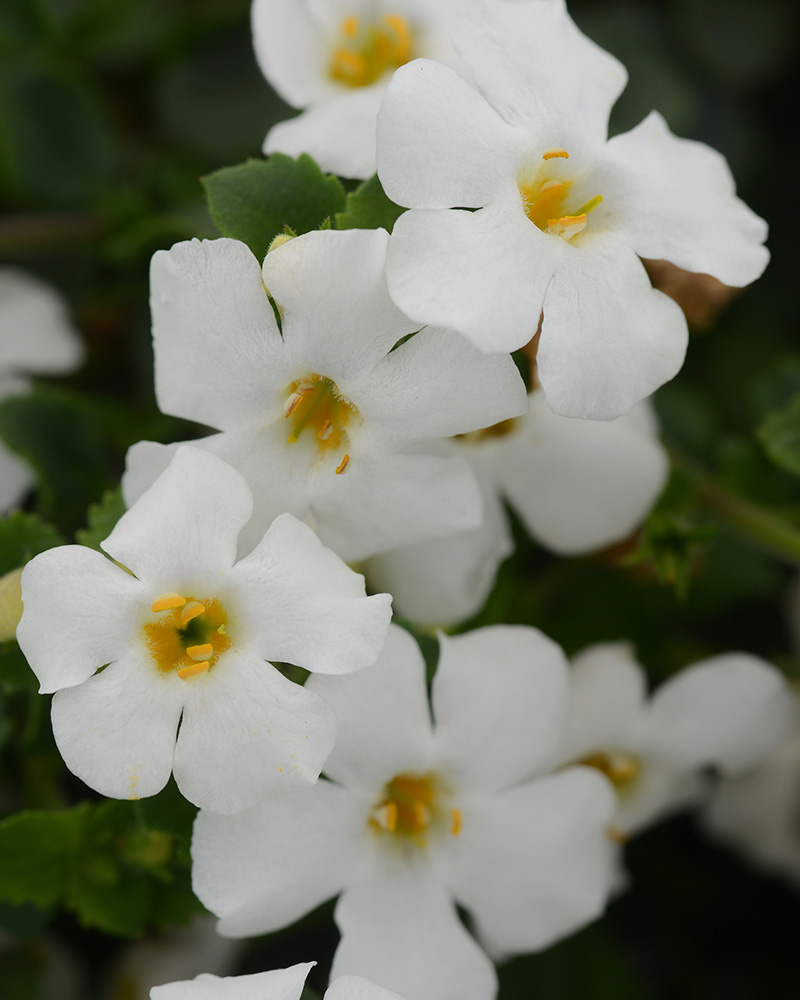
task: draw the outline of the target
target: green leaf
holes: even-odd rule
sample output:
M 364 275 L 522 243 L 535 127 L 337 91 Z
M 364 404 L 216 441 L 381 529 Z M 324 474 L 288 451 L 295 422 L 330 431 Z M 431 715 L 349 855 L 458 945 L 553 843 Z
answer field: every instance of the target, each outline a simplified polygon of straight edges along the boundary
M 16 642 L 0 643 L 0 687 L 8 692 L 13 692 L 26 690 L 36 692 L 39 685 L 38 680 Z
M 122 494 L 121 485 L 114 489 L 106 491 L 99 502 L 90 505 L 87 512 L 87 528 L 79 529 L 76 533 L 76 543 L 100 550 L 100 543 L 107 538 L 126 509 Z
M 245 242 L 260 262 L 264 257 L 274 237 L 288 228 L 298 235 L 317 229 L 343 209 L 345 202 L 344 190 L 336 177 L 325 175 L 310 156 L 303 154 L 296 160 L 277 152 L 267 160 L 249 160 L 242 164 L 222 169 L 202 179 L 211 216 L 222 234 Z
M 197 813 L 197 807 L 187 801 L 178 790 L 173 778 L 171 778 L 166 787 L 156 795 L 141 800 L 136 803 L 136 811 L 141 822 L 147 830 L 160 831 L 173 835 L 187 848 L 191 839 L 193 822 Z
M 787 405 L 768 414 L 757 430 L 757 436 L 771 460 L 779 467 L 796 475 L 800 475 L 800 393 L 793 396 Z
M 66 812 L 23 812 L 10 817 L 0 823 L 0 899 L 14 904 L 29 903 L 44 907 L 56 904 L 65 890 L 73 858 L 83 843 L 89 815 L 88 803 Z
M 406 210 L 390 200 L 384 191 L 378 177 L 374 175 L 359 186 L 357 190 L 347 195 L 345 209 L 336 216 L 337 229 L 366 229 L 385 228 L 390 234 L 397 219 Z
M 22 566 L 39 553 L 64 543 L 64 539 L 57 529 L 36 515 L 18 511 L 0 520 L 0 577 Z

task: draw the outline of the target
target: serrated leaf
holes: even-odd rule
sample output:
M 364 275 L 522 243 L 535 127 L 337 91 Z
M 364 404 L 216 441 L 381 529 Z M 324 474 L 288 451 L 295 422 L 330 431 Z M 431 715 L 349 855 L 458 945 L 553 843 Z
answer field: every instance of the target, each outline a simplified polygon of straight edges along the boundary
M 248 245 L 259 261 L 263 260 L 273 238 L 288 228 L 298 235 L 317 229 L 345 207 L 344 190 L 336 177 L 324 174 L 311 157 L 304 153 L 296 160 L 277 152 L 266 160 L 249 160 L 242 164 L 222 169 L 202 179 L 211 216 L 222 234 L 242 241 Z
M 76 540 L 79 544 L 100 550 L 100 543 L 107 538 L 126 509 L 122 494 L 121 486 L 105 492 L 99 503 L 90 504 L 87 513 L 87 527 L 76 532 Z
M 64 539 L 58 530 L 36 515 L 18 511 L 0 520 L 0 577 L 26 564 L 31 558 L 41 552 L 64 543 Z
M 761 424 L 756 433 L 770 459 L 779 467 L 796 475 L 800 475 L 800 394 L 796 394 L 785 407 L 770 413 Z
M 407 210 L 393 203 L 385 193 L 377 176 L 375 175 L 359 186 L 357 190 L 347 195 L 344 211 L 338 213 L 336 217 L 337 228 L 341 230 L 348 229 L 367 229 L 384 228 L 391 234 L 395 221 Z

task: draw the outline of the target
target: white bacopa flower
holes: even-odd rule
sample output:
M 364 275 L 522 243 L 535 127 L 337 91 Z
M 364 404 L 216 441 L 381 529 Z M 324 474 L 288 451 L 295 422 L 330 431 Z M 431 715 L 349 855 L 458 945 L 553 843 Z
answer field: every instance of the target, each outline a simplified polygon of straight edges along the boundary
M 69 373 L 81 364 L 85 352 L 74 325 L 70 319 L 66 302 L 54 288 L 32 275 L 13 268 L 0 268 L 0 400 L 28 392 L 31 387 L 26 375 L 46 375 Z M 32 475 L 27 465 L 0 441 L 0 513 L 5 512 L 19 501 L 32 484 Z
M 209 974 L 201 974 L 191 981 L 176 982 L 154 987 L 150 993 L 151 1000 L 300 1000 L 306 978 L 314 963 L 299 963 L 289 968 L 233 977 L 220 977 Z M 341 976 L 332 981 L 322 1000 L 404 1000 L 395 993 L 359 976 Z
M 341 893 L 334 915 L 342 936 L 331 974 L 360 973 L 418 1000 L 491 1000 L 497 986 L 493 963 L 458 919 L 456 903 L 468 910 L 478 936 L 509 952 L 541 949 L 597 916 L 606 902 L 613 848 L 605 832 L 615 806 L 609 784 L 590 768 L 572 768 L 555 775 L 540 770 L 562 736 L 569 669 L 561 649 L 534 628 L 499 626 L 441 640 L 441 654 L 432 689 L 432 724 L 427 694 L 425 664 L 414 639 L 394 625 L 377 665 L 334 686 L 315 676 L 308 684 L 334 706 L 339 724 L 336 746 L 324 770 L 329 780 L 230 818 L 199 812 L 193 836 L 193 885 L 200 900 L 220 917 L 219 932 L 236 937 L 272 931 L 290 923 L 335 894 Z
M 247 552 L 279 513 L 286 511 L 309 521 L 324 543 L 349 561 L 423 539 L 474 527 L 480 520 L 480 491 L 467 464 L 457 459 L 408 453 L 419 442 L 473 430 L 525 412 L 527 406 L 524 385 L 510 356 L 486 356 L 453 333 L 426 328 L 395 349 L 395 344 L 418 328 L 391 303 L 385 280 L 386 231 L 313 232 L 293 239 L 268 254 L 262 267 L 244 244 L 229 239 L 185 242 L 154 255 L 151 274 L 157 399 L 162 411 L 213 426 L 221 432 L 193 443 L 224 458 L 247 478 L 255 497 L 256 513 L 239 544 Z M 123 486 L 127 503 L 133 502 L 167 464 L 174 447 L 145 442 L 131 448 Z M 282 319 L 279 329 L 265 286 L 276 300 Z
M 737 774 L 754 765 L 785 739 L 794 725 L 792 700 L 786 682 L 774 667 L 748 653 L 727 653 L 689 666 L 661 685 L 648 699 L 645 674 L 626 643 L 611 643 L 592 646 L 574 659 L 570 684 L 570 707 L 565 738 L 556 755 L 556 763 L 590 765 L 607 776 L 619 795 L 619 809 L 613 826 L 626 838 L 672 812 L 700 800 L 707 788 L 701 771 L 712 767 L 725 774 Z
M 252 513 L 252 497 L 242 477 L 215 456 L 182 446 L 165 473 L 121 519 L 102 546 L 118 566 L 97 551 L 79 546 L 58 546 L 35 557 L 22 572 L 24 612 L 16 636 L 45 693 L 56 692 L 52 705 L 53 736 L 68 767 L 89 785 L 108 797 L 137 798 L 158 793 L 173 771 L 180 791 L 193 803 L 225 813 L 245 808 L 277 788 L 307 786 L 315 781 L 335 739 L 335 715 L 315 692 L 286 680 L 268 661 L 288 661 L 313 671 L 341 674 L 373 664 L 385 640 L 390 614 L 388 594 L 365 598 L 363 578 L 349 570 L 307 527 L 288 514 L 277 518 L 249 557 L 236 563 L 237 535 Z
M 607 140 L 608 113 L 628 78 L 622 65 L 580 33 L 568 15 L 563 0 L 470 0 L 454 19 L 453 45 L 474 73 L 477 91 L 447 67 L 419 59 L 398 70 L 387 90 L 378 121 L 378 174 L 389 197 L 415 210 L 402 215 L 394 229 L 388 264 L 389 288 L 398 305 L 414 319 L 456 330 L 486 351 L 517 350 L 533 337 L 544 312 L 537 360 L 539 378 L 551 408 L 559 414 L 597 419 L 617 417 L 678 372 L 687 344 L 686 321 L 677 304 L 653 289 L 640 258 L 665 259 L 687 270 L 705 272 L 732 286 L 756 280 L 767 264 L 766 224 L 738 199 L 725 158 L 702 143 L 675 138 L 655 111 L 631 131 Z
M 375 139 L 376 119 L 385 89 L 393 70 L 420 55 L 453 65 L 459 63 L 449 39 L 449 26 L 457 0 L 254 0 L 252 13 L 255 53 L 265 77 L 286 102 L 303 111 L 299 116 L 273 126 L 264 142 L 264 153 L 281 152 L 294 156 L 309 152 L 324 169 L 346 177 L 367 178 L 375 174 Z
M 479 611 L 491 589 L 498 566 L 514 549 L 503 499 L 507 500 L 536 542 L 561 555 L 581 555 L 623 539 L 641 522 L 665 484 L 670 462 L 658 439 L 655 415 L 646 401 L 615 421 L 600 422 L 566 418 L 553 414 L 539 390 L 529 396 L 529 414 L 471 434 L 439 443 L 440 455 L 463 455 L 470 463 L 483 490 L 484 516 L 481 525 L 472 531 L 407 547 L 373 557 L 362 569 L 373 586 L 393 594 L 395 613 L 425 625 L 447 625 L 463 621 Z

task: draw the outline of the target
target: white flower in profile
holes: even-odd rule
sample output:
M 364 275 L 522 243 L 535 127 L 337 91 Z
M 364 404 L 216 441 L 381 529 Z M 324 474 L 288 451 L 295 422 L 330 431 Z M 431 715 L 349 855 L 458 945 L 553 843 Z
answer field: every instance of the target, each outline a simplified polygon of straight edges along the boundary
M 377 555 L 361 567 L 373 587 L 392 593 L 395 613 L 424 625 L 444 626 L 463 621 L 479 611 L 490 592 L 498 566 L 514 549 L 504 499 L 517 514 L 534 540 L 557 554 L 572 556 L 587 553 L 624 539 L 642 521 L 666 482 L 670 462 L 658 439 L 655 415 L 646 401 L 624 416 L 608 423 L 560 417 L 551 412 L 540 390 L 530 394 L 528 414 L 472 434 L 439 442 L 440 455 L 463 455 L 471 465 L 483 490 L 484 518 L 478 529 Z
M 32 275 L 14 268 L 2 267 L 0 271 L 0 400 L 29 392 L 30 383 L 26 375 L 47 375 L 69 373 L 81 364 L 85 351 L 70 317 L 65 300 L 53 287 Z M 32 484 L 32 475 L 27 465 L 0 441 L 0 513 L 5 512 L 19 501 Z
M 390 615 L 388 594 L 365 598 L 363 580 L 320 543 L 310 528 L 288 515 L 278 517 L 250 556 L 236 563 L 237 535 L 252 513 L 252 497 L 242 477 L 215 456 L 182 446 L 165 473 L 120 520 L 102 547 L 120 566 L 93 549 L 66 545 L 43 552 L 28 563 L 22 574 L 23 615 L 16 636 L 45 693 L 54 692 L 52 718 L 55 741 L 69 769 L 104 796 L 133 799 L 158 793 L 173 771 L 180 791 L 193 803 L 225 813 L 245 808 L 277 788 L 296 788 L 313 784 L 333 744 L 336 724 L 333 710 L 314 692 L 289 681 L 267 660 L 292 662 L 312 671 L 340 674 L 372 665 L 385 642 Z
M 289 968 L 233 977 L 220 977 L 209 974 L 201 974 L 192 980 L 171 983 L 155 987 L 150 991 L 151 1000 L 300 1000 L 306 978 L 314 963 L 299 963 Z M 341 976 L 332 981 L 322 1000 L 403 1000 L 398 995 L 360 976 Z
M 324 770 L 330 780 L 231 817 L 199 812 L 192 843 L 194 892 L 220 918 L 219 933 L 239 937 L 277 930 L 340 892 L 334 918 L 342 935 L 331 974 L 359 973 L 418 1000 L 491 1000 L 497 986 L 493 963 L 457 917 L 456 903 L 469 912 L 478 938 L 508 952 L 542 949 L 595 917 L 606 904 L 614 848 L 606 835 L 615 800 L 608 783 L 592 769 L 580 767 L 550 775 L 542 766 L 561 738 L 566 704 L 568 666 L 561 649 L 535 629 L 503 625 L 441 640 L 441 655 L 432 688 L 432 724 L 427 692 L 425 664 L 414 639 L 395 625 L 377 665 L 334 686 L 318 676 L 310 679 L 311 689 L 333 704 L 339 723 L 336 746 Z
M 476 429 L 522 413 L 528 408 L 524 384 L 510 356 L 486 356 L 455 334 L 426 328 L 395 348 L 398 342 L 418 328 L 391 303 L 384 273 L 388 234 L 384 231 L 313 232 L 293 239 L 268 254 L 262 267 L 245 245 L 230 239 L 185 242 L 155 254 L 151 270 L 156 392 L 161 411 L 216 427 L 221 432 L 193 443 L 225 459 L 246 477 L 255 497 L 255 516 L 240 540 L 240 552 L 249 551 L 279 512 L 287 511 L 310 523 L 323 542 L 349 562 L 404 544 L 473 527 L 480 522 L 480 491 L 467 464 L 459 459 L 409 453 L 420 442 Z M 175 447 L 143 442 L 130 449 L 123 486 L 127 503 L 133 502 L 167 464 Z M 264 286 L 276 300 L 282 318 L 280 329 Z
M 459 0 L 253 0 L 252 21 L 256 58 L 267 80 L 288 104 L 304 111 L 296 117 L 273 126 L 264 143 L 264 153 L 281 152 L 294 156 L 309 152 L 324 169 L 346 177 L 367 178 L 375 174 L 375 141 L 376 119 L 385 89 L 393 70 L 420 55 L 453 65 L 459 63 L 449 38 L 449 25 Z
M 760 870 L 784 877 L 800 890 L 800 827 L 797 820 L 800 815 L 800 725 L 796 722 L 792 732 L 774 751 L 750 770 L 722 779 L 713 791 L 710 802 L 701 814 L 702 825 L 708 833 L 742 855 Z M 792 690 L 796 720 L 800 718 L 800 700 L 796 691 Z
M 579 763 L 594 767 L 608 777 L 618 793 L 619 807 L 613 826 L 626 838 L 671 813 L 701 800 L 709 789 L 703 771 L 711 767 L 726 775 L 739 774 L 764 758 L 794 728 L 793 705 L 787 682 L 773 666 L 750 654 L 738 652 L 719 655 L 690 666 L 660 685 L 648 699 L 645 674 L 626 643 L 607 643 L 590 647 L 573 660 L 568 721 L 564 740 L 554 761 L 563 765 Z
M 477 91 L 449 68 L 427 60 L 416 60 L 398 70 L 389 85 L 378 120 L 378 174 L 390 199 L 412 208 L 395 223 L 388 261 L 389 288 L 398 305 L 415 320 L 456 330 L 486 351 L 513 351 L 531 340 L 544 313 L 538 352 L 538 375 L 551 409 L 560 414 L 601 420 L 619 416 L 678 372 L 687 346 L 685 317 L 675 302 L 653 289 L 640 258 L 665 259 L 686 270 L 708 273 L 729 285 L 740 286 L 755 280 L 767 265 L 766 224 L 736 197 L 733 178 L 723 156 L 701 143 L 674 137 L 655 111 L 631 131 L 607 140 L 608 114 L 628 79 L 623 66 L 578 31 L 561 0 L 470 0 L 454 18 L 453 45 L 474 73 Z

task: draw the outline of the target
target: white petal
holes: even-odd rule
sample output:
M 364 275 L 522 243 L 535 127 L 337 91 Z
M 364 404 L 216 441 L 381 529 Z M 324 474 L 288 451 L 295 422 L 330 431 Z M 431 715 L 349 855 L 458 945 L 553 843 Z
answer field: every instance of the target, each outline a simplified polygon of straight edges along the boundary
M 366 818 L 370 806 L 357 796 L 329 782 L 320 781 L 310 788 L 288 794 L 275 794 L 252 809 L 230 817 L 202 811 L 196 817 L 192 843 L 192 878 L 194 891 L 202 903 L 220 918 L 219 933 L 231 937 L 244 937 L 273 931 L 293 922 L 341 890 L 358 875 L 370 841 Z
M 191 980 L 167 984 L 153 988 L 150 992 L 150 1000 L 299 1000 L 308 973 L 315 963 L 296 964 L 289 968 L 233 977 L 220 977 L 209 974 L 202 974 Z
M 530 399 L 531 410 L 508 445 L 504 462 L 496 467 L 502 487 L 532 536 L 548 548 L 562 555 L 580 554 L 624 539 L 645 517 L 666 483 L 669 467 L 666 451 L 652 432 L 643 432 L 633 412 L 613 421 L 598 422 L 558 416 L 551 411 L 542 392 L 535 392 Z
M 683 313 L 673 300 L 652 288 L 644 267 L 623 239 L 605 232 L 576 246 L 565 244 L 560 267 L 549 286 L 544 306 L 544 319 L 537 357 L 538 375 L 548 403 L 555 412 L 566 416 L 606 420 L 620 416 L 676 374 L 683 362 L 689 335 Z
M 642 739 L 646 736 L 648 749 L 669 761 L 689 768 L 714 765 L 726 772 L 737 772 L 755 764 L 794 730 L 794 703 L 786 681 L 776 669 L 764 661 L 747 653 L 730 653 L 711 658 L 686 669 L 659 688 L 651 701 L 647 718 L 642 720 Z
M 143 644 L 81 684 L 56 693 L 52 702 L 52 722 L 55 741 L 69 769 L 91 787 L 105 796 L 124 799 L 137 799 L 155 794 L 166 784 L 172 769 L 175 740 L 186 692 L 176 674 L 163 674 L 154 666 Z
M 157 251 L 152 258 L 150 274 L 157 400 L 161 411 L 225 430 L 243 424 L 259 424 L 270 402 L 271 374 L 283 347 L 274 315 L 262 282 L 260 264 L 245 244 L 227 238 L 210 241 L 189 241 L 176 244 L 168 251 Z
M 517 787 L 478 807 L 464 810 L 459 848 L 450 876 L 450 889 L 475 918 L 477 930 L 502 949 L 513 952 L 542 949 L 594 919 L 603 911 L 609 895 L 614 849 L 606 834 L 616 802 L 608 781 L 586 768 L 576 768 Z
M 342 936 L 331 971 L 332 977 L 357 972 L 383 984 L 404 996 L 422 1000 L 492 1000 L 496 993 L 497 983 L 493 965 L 460 922 L 453 904 L 426 866 L 403 865 L 398 871 L 383 877 L 374 877 L 346 890 L 336 907 L 335 918 Z
M 341 231 L 330 230 L 308 233 L 286 243 L 268 255 L 263 266 L 263 279 L 282 311 L 282 329 L 287 353 L 301 376 L 311 371 L 332 378 L 345 393 L 350 387 L 342 381 L 371 371 L 401 338 L 414 331 L 416 325 L 400 312 L 390 298 L 385 277 L 385 264 L 389 237 L 385 230 L 354 230 Z
M 288 681 L 273 667 L 247 649 L 229 651 L 207 674 L 187 682 L 186 706 L 175 752 L 174 774 L 183 796 L 202 808 L 226 815 L 248 809 L 271 793 L 314 784 L 334 744 L 336 728 L 335 714 L 325 702 L 299 685 Z
M 505 513 L 495 491 L 487 483 L 483 487 L 483 520 L 479 528 L 448 537 L 434 539 L 375 556 L 366 564 L 365 571 L 372 589 L 385 590 L 392 594 L 395 613 L 422 625 L 450 625 L 466 620 L 481 609 L 492 587 L 499 565 L 513 550 L 513 542 Z
M 282 514 L 273 522 L 260 545 L 232 571 L 231 580 L 240 590 L 239 605 L 242 616 L 247 616 L 247 645 L 266 659 L 292 662 L 309 670 L 327 673 L 349 673 L 374 663 L 384 645 L 391 617 L 391 598 L 387 593 L 366 597 L 363 577 L 349 569 L 335 553 L 324 547 L 311 529 L 289 514 Z
M 545 758 L 551 755 L 562 734 L 567 704 L 568 665 L 562 649 L 536 629 L 525 626 L 495 625 L 455 637 L 440 636 L 441 651 L 432 691 L 438 766 L 451 777 L 456 789 L 470 793 L 507 788 L 535 772 Z
M 347 90 L 342 94 L 329 93 L 325 98 L 296 117 L 276 124 L 270 129 L 263 146 L 264 154 L 279 152 L 294 157 L 307 152 L 323 170 L 347 178 L 367 179 L 376 172 L 376 120 L 387 80 L 381 80 L 372 85 Z
M 84 358 L 85 350 L 68 312 L 66 300 L 53 287 L 30 274 L 14 268 L 2 267 L 0 271 L 0 373 L 20 371 L 41 374 L 57 374 L 71 371 L 78 367 Z
M 398 994 L 360 976 L 342 975 L 332 982 L 325 994 L 324 1000 L 404 1000 Z
M 386 422 L 385 433 L 395 440 L 410 442 L 464 433 L 495 424 L 526 412 L 528 407 L 525 385 L 512 358 L 506 354 L 488 356 L 468 343 L 458 334 L 447 330 L 427 328 L 387 355 L 370 375 L 373 382 L 374 408 Z
M 426 59 L 418 59 L 400 68 L 394 75 L 385 94 L 378 119 L 378 173 L 386 193 L 396 203 L 418 209 L 478 208 L 487 204 L 500 189 L 516 186 L 518 147 L 523 140 L 515 129 L 510 128 L 472 87 L 450 68 Z
M 634 750 L 636 741 L 637 728 L 643 713 L 647 691 L 644 671 L 635 658 L 633 650 L 629 643 L 598 643 L 583 650 L 571 663 L 568 720 L 563 740 L 556 757 L 557 764 L 574 763 L 603 749 Z
M 762 245 L 767 235 L 767 224 L 736 197 L 734 180 L 724 156 L 705 144 L 675 137 L 659 114 L 652 111 L 636 128 L 611 140 L 604 154 L 605 166 L 608 171 L 608 186 L 599 181 L 616 224 L 623 228 L 637 254 L 642 257 L 668 260 L 686 270 L 710 274 L 726 284 L 736 286 L 748 284 L 760 276 L 769 261 L 769 252 Z
M 304 107 L 326 92 L 325 72 L 331 55 L 324 32 L 308 10 L 308 5 L 298 0 L 255 0 L 251 12 L 254 48 L 257 61 L 265 77 L 285 101 L 296 108 Z
M 454 20 L 452 39 L 457 52 L 472 68 L 477 86 L 490 103 L 508 123 L 530 127 L 551 146 L 567 146 L 570 153 L 605 141 L 611 108 L 627 83 L 627 73 L 620 63 L 579 31 L 567 13 L 564 0 L 535 0 L 531 2 L 495 3 L 490 0 L 471 0 Z
M 233 468 L 206 451 L 188 446 L 180 446 L 167 469 L 135 504 L 124 514 L 102 546 L 113 558 L 129 568 L 147 585 L 154 589 L 153 600 L 162 591 L 180 591 L 201 579 L 217 579 L 235 562 L 238 533 L 251 517 L 253 506 L 252 495 L 243 477 Z
M 384 785 L 399 773 L 410 772 L 422 773 L 430 769 L 432 748 L 431 724 L 425 679 L 425 664 L 415 640 L 402 628 L 392 625 L 383 651 L 375 665 L 361 672 L 341 677 L 328 677 L 316 674 L 308 679 L 306 687 L 326 700 L 336 712 L 338 727 L 336 745 L 325 767 L 325 774 L 350 788 L 363 790 L 368 796 L 377 796 Z
M 34 477 L 30 468 L 25 462 L 0 442 L 0 514 L 4 514 L 19 504 L 34 482 Z
M 402 310 L 419 322 L 456 330 L 486 353 L 516 350 L 529 341 L 536 332 L 543 301 L 556 263 L 546 255 L 552 240 L 527 221 L 516 190 L 513 197 L 476 212 L 458 211 L 409 211 L 400 217 L 394 227 L 387 262 L 387 275 L 391 294 Z
M 23 615 L 16 632 L 19 644 L 41 684 L 41 694 L 82 683 L 100 667 L 124 655 L 138 626 L 137 614 L 150 606 L 140 583 L 95 550 L 76 545 L 56 547 L 39 554 L 25 566 L 22 576 Z
M 462 460 L 415 454 L 394 454 L 379 462 L 353 460 L 343 487 L 325 497 L 325 504 L 313 505 L 317 531 L 322 541 L 348 561 L 363 559 L 380 552 L 427 539 L 471 529 L 481 522 L 481 492 L 468 465 Z
M 686 770 L 673 764 L 655 759 L 644 757 L 639 760 L 641 770 L 631 787 L 624 790 L 620 797 L 618 810 L 613 822 L 614 828 L 629 836 L 637 835 L 645 829 L 675 813 L 697 805 L 707 797 L 710 787 L 708 776 Z

